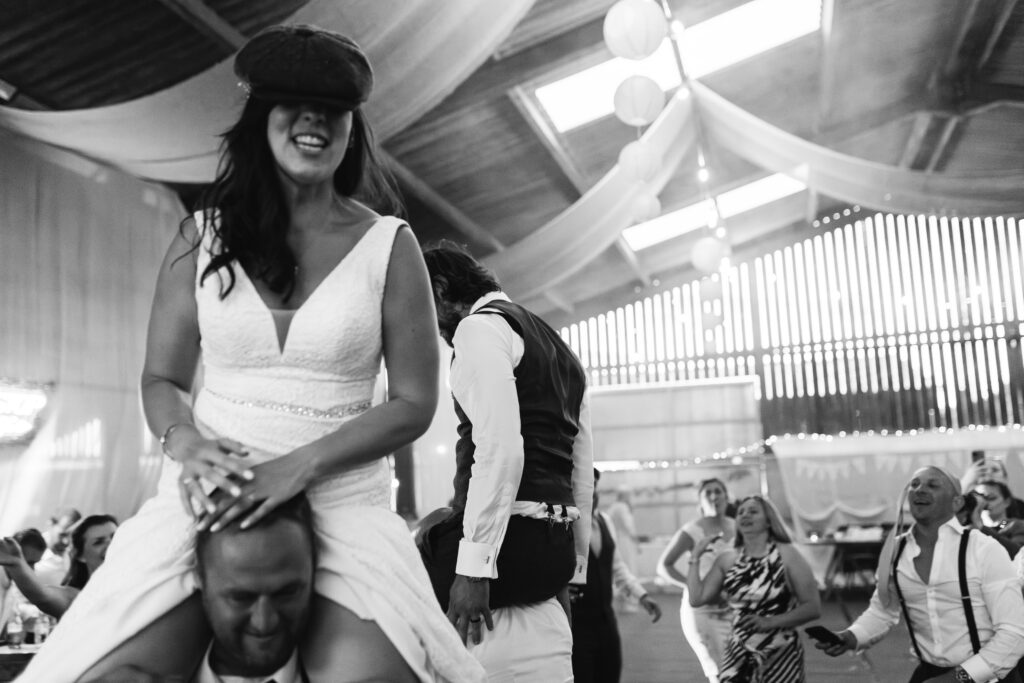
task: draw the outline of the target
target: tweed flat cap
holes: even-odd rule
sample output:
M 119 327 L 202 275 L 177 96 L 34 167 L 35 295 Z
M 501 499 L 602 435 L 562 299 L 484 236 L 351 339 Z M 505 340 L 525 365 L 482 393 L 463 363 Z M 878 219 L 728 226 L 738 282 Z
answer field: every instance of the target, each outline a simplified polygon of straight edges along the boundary
M 250 39 L 237 54 L 234 65 L 235 72 L 242 80 L 250 95 L 262 99 L 284 101 L 312 101 L 354 110 L 366 101 L 373 87 L 373 74 L 368 59 L 356 43 L 343 35 L 308 25 L 279 25 L 267 28 Z

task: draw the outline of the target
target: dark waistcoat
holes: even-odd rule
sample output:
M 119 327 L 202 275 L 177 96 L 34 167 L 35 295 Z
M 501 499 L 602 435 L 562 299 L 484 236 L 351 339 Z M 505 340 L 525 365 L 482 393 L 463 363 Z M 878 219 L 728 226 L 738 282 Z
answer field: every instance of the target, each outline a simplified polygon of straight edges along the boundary
M 574 505 L 571 482 L 573 442 L 579 430 L 579 414 L 586 383 L 585 371 L 573 352 L 555 331 L 541 319 L 517 304 L 499 300 L 488 303 L 472 315 L 500 315 L 524 341 L 523 357 L 514 371 L 524 450 L 524 467 L 515 500 Z M 456 449 L 456 464 L 454 506 L 456 510 L 464 510 L 475 449 L 470 419 L 455 400 L 455 410 L 460 421 Z

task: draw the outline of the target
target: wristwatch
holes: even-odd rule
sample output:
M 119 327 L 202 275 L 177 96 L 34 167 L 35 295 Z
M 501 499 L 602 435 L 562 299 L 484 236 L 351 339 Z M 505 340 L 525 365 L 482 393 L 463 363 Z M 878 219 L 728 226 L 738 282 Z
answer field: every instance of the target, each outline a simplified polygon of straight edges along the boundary
M 965 670 L 961 667 L 957 666 L 954 671 L 955 680 L 959 682 L 974 683 L 973 677 Z

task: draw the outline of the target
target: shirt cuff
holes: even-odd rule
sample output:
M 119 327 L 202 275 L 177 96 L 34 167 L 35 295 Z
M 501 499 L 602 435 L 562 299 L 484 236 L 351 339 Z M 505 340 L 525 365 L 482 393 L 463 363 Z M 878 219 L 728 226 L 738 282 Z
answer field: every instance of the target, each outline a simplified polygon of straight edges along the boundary
M 871 643 L 871 639 L 865 630 L 859 627 L 855 624 L 851 624 L 846 630 L 853 635 L 856 641 L 856 646 L 855 650 L 859 651 L 867 648 Z
M 455 573 L 463 576 L 496 579 L 497 575 L 496 563 L 497 549 L 491 544 L 471 542 L 464 539 L 460 541 Z
M 959 665 L 962 668 L 969 674 L 976 683 L 987 683 L 997 680 L 996 676 L 987 662 L 979 655 L 974 655 Z
M 570 583 L 574 585 L 585 585 L 587 581 L 587 562 L 589 558 L 580 555 L 576 555 L 576 567 Z

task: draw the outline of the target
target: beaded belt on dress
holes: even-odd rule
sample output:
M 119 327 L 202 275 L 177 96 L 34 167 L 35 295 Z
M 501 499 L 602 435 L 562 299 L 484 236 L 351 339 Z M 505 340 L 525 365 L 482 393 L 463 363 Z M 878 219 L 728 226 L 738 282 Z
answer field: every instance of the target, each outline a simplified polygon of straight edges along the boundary
M 360 414 L 371 407 L 373 401 L 367 400 L 338 405 L 326 410 L 286 403 L 257 400 L 246 400 L 225 395 L 205 387 L 205 392 L 218 399 L 252 408 L 260 408 L 307 417 L 322 418 L 341 418 Z

